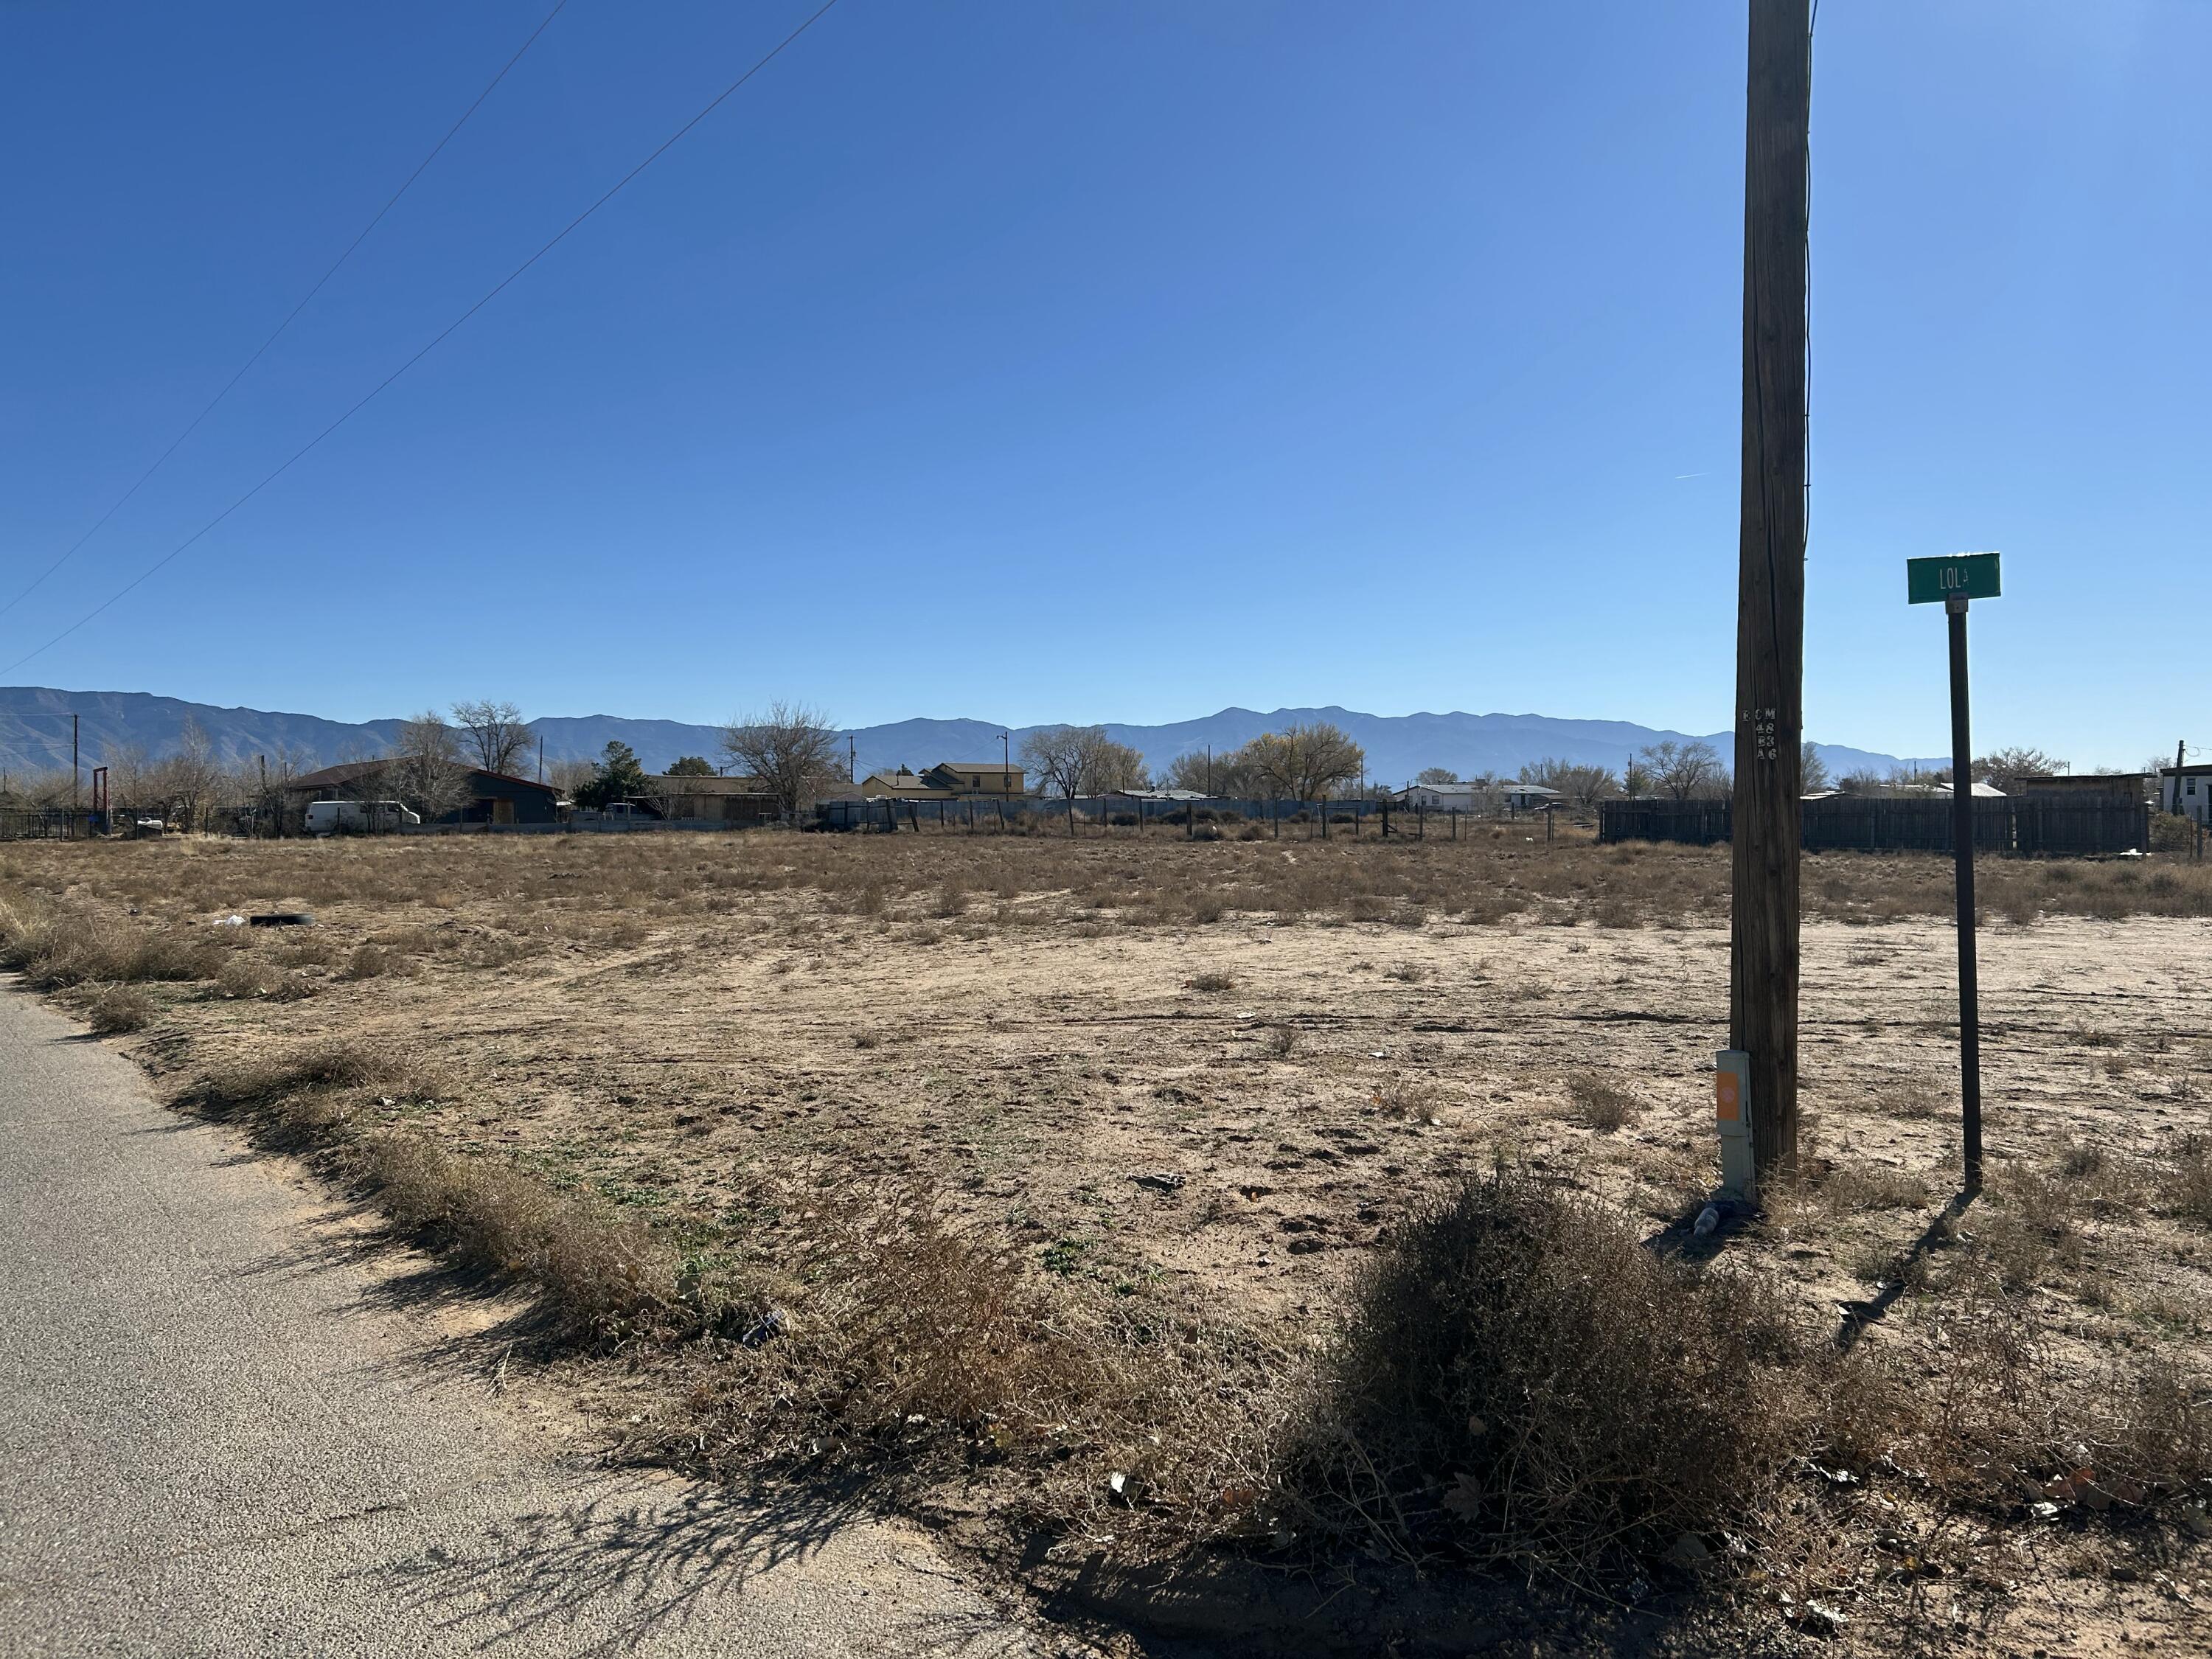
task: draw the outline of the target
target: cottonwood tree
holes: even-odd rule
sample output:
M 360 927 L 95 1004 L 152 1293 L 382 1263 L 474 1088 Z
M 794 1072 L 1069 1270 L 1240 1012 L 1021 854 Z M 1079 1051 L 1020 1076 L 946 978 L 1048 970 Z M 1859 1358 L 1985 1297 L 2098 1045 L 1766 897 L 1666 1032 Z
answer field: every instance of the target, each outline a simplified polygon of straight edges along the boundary
M 549 763 L 547 781 L 562 796 L 575 801 L 589 786 L 597 774 L 598 768 L 591 760 L 578 757 L 566 757 Z
M 533 737 L 518 707 L 513 702 L 485 699 L 458 702 L 452 706 L 453 720 L 459 728 L 462 747 L 477 766 L 487 772 L 512 775 L 518 759 L 528 750 Z
M 2029 782 L 2062 775 L 2070 769 L 2069 764 L 2033 747 L 2010 747 L 1995 751 L 1972 762 L 1972 781 L 1990 782 L 2002 788 L 2013 783 Z
M 1818 754 L 1814 744 L 1807 740 L 1801 747 L 1801 792 L 1809 793 L 1823 791 L 1831 787 L 1831 775 L 1825 762 Z
M 1025 737 L 1020 751 L 1024 762 L 1046 792 L 1067 799 L 1142 788 L 1146 781 L 1142 752 L 1109 738 L 1103 726 L 1078 726 L 1062 725 L 1041 728 Z
M 1435 786 L 1456 784 L 1461 781 L 1451 769 L 1441 767 L 1425 768 L 1416 775 L 1414 781 L 1417 785 Z
M 1265 733 L 1249 741 L 1239 753 L 1249 763 L 1255 777 L 1274 793 L 1301 800 L 1326 799 L 1338 785 L 1359 778 L 1364 769 L 1364 749 L 1340 729 L 1323 721 L 1305 725 L 1294 725 L 1279 732 Z
M 1698 739 L 1680 745 L 1668 739 L 1639 750 L 1636 758 L 1644 769 L 1654 789 L 1677 800 L 1713 797 L 1725 793 L 1729 776 L 1716 749 Z
M 442 817 L 461 807 L 469 799 L 467 768 L 462 763 L 459 735 L 435 710 L 426 710 L 411 720 L 403 721 L 380 775 L 383 790 L 428 822 Z
M 773 796 L 785 817 L 793 817 L 826 788 L 845 781 L 841 736 L 821 711 L 802 703 L 777 700 L 764 711 L 732 720 L 723 730 L 720 747 L 733 766 L 759 781 L 763 792 Z
M 208 815 L 222 801 L 227 779 L 208 734 L 196 721 L 187 718 L 180 730 L 177 750 L 160 764 L 157 786 L 180 823 L 188 830 L 202 829 Z
M 1609 769 L 1600 764 L 1571 762 L 1564 758 L 1549 758 L 1522 769 L 1522 781 L 1556 790 L 1564 799 L 1585 809 L 1620 792 L 1620 782 Z

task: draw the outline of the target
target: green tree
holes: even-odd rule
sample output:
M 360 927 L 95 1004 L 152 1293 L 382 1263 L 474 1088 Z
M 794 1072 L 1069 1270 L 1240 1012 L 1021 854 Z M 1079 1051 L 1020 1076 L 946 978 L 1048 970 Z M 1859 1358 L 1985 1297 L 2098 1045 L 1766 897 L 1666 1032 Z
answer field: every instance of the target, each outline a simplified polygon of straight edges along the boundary
M 619 741 L 609 741 L 590 781 L 575 793 L 578 805 L 600 810 L 613 803 L 645 794 L 647 785 L 647 775 L 630 746 Z
M 667 775 L 673 776 L 708 776 L 716 775 L 714 766 L 703 757 L 687 756 L 679 758 L 669 767 Z

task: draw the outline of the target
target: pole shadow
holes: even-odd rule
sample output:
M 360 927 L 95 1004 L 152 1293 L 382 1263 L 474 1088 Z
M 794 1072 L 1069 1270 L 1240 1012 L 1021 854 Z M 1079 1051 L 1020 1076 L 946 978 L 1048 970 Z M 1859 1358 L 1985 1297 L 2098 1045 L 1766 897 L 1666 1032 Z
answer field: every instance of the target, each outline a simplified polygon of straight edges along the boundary
M 1967 1188 L 1954 1194 L 1930 1221 L 1919 1237 L 1895 1259 L 1873 1297 L 1842 1304 L 1842 1322 L 1836 1339 L 1838 1349 L 1848 1352 L 1869 1326 L 1881 1320 L 1915 1280 L 1918 1266 L 1936 1249 L 1952 1243 L 1952 1231 L 1979 1194 L 1978 1188 Z

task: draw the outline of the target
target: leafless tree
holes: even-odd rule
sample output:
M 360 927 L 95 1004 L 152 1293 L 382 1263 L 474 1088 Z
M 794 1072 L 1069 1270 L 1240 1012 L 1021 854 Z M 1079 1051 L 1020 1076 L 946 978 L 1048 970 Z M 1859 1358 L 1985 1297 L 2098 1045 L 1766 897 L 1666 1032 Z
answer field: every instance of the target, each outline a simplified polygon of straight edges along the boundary
M 483 699 L 458 702 L 452 706 L 452 718 L 459 729 L 463 750 L 483 771 L 513 775 L 519 760 L 528 750 L 533 738 L 518 706 L 510 702 Z
M 1520 781 L 1555 789 L 1565 800 L 1585 810 L 1620 792 L 1620 784 L 1609 769 L 1599 764 L 1571 762 L 1562 757 L 1542 760 L 1522 770 Z
M 1647 771 L 1653 787 L 1676 800 L 1712 797 L 1726 792 L 1729 775 L 1712 745 L 1698 739 L 1680 745 L 1666 739 L 1640 750 L 1636 758 Z
M 1995 751 L 1972 762 L 1972 781 L 1990 782 L 2001 789 L 2015 793 L 2017 786 L 2063 775 L 2071 769 L 2069 764 L 2033 747 L 2015 746 Z
M 1040 729 L 1024 738 L 1021 751 L 1024 762 L 1047 792 L 1067 799 L 1141 788 L 1145 783 L 1144 757 L 1139 750 L 1109 738 L 1104 726 L 1057 726 Z
M 403 723 L 380 774 L 367 781 L 421 816 L 426 823 L 444 817 L 462 806 L 469 799 L 467 769 L 462 760 L 459 733 L 435 710 L 428 710 Z
M 1825 762 L 1817 752 L 1815 745 L 1808 740 L 1802 744 L 1801 752 L 1801 790 L 1807 794 L 1828 790 L 1832 786 L 1831 775 Z
M 1300 800 L 1325 799 L 1340 784 L 1358 779 L 1364 768 L 1364 749 L 1339 728 L 1324 721 L 1296 726 L 1253 738 L 1239 752 L 1269 793 Z
M 187 830 L 200 830 L 225 795 L 226 777 L 207 732 L 188 717 L 179 733 L 178 750 L 160 764 L 158 787 L 177 821 Z
M 1429 767 L 1419 771 L 1413 781 L 1417 785 L 1435 786 L 1455 784 L 1462 781 L 1451 769 L 1441 767 Z
M 733 719 L 724 729 L 720 744 L 732 767 L 760 781 L 763 792 L 774 796 L 783 816 L 793 817 L 827 788 L 845 781 L 840 736 L 822 711 L 802 703 L 778 700 L 762 713 Z
M 591 760 L 575 757 L 568 757 L 549 763 L 547 781 L 564 798 L 574 799 L 578 790 L 592 782 L 598 769 Z

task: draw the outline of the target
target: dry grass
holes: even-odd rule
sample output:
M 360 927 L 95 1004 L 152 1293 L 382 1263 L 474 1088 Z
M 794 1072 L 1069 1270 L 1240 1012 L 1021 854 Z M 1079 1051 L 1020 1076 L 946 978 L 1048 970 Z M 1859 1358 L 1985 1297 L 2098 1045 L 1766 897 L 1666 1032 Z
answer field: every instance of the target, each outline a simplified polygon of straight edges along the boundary
M 1906 1254 L 1948 1182 L 1953 1082 L 1935 916 L 1949 904 L 1940 860 L 1814 859 L 1808 928 L 1808 1094 L 1823 1130 L 1804 1185 L 1703 1277 L 1637 1249 L 1638 1234 L 1711 1183 L 1705 1065 L 1724 1021 L 1724 851 L 1479 842 L 1063 838 L 712 836 L 0 849 L 0 955 L 91 1011 L 111 1000 L 191 1104 L 317 1153 L 418 1236 L 476 1266 L 534 1284 L 581 1338 L 616 1340 L 661 1390 L 647 1436 L 725 1468 L 863 1467 L 920 1491 L 957 1474 L 1012 1522 L 1142 1559 L 1223 1539 L 1261 1549 L 1521 1561 L 1620 1587 L 1696 1535 L 1716 1572 L 1886 1594 L 1867 1512 L 1835 1502 L 1805 1464 L 1845 1469 L 1918 1524 L 2031 1525 L 2019 1492 L 2085 1446 L 2154 1513 L 2203 1492 L 2201 1382 L 2212 1330 L 2212 1109 L 2185 1085 L 2212 1058 L 2180 981 L 2151 982 L 2200 935 L 2173 921 L 2147 942 L 2063 921 L 2127 904 L 2192 916 L 2196 890 L 2083 865 L 2002 866 L 2045 921 L 1993 932 L 1985 966 L 1994 1174 L 1990 1194 L 1930 1251 Z M 1723 1470 L 1748 1521 L 1719 1520 L 1702 1451 L 1713 1425 L 1667 1367 L 1694 1381 L 1741 1364 L 1776 1401 Z M 1900 1276 L 1906 1291 L 1847 1362 L 1827 1358 L 1835 1304 Z M 321 926 L 276 938 L 212 926 L 243 908 L 314 908 Z M 1528 1172 L 1468 1184 L 1498 1143 Z M 1650 1397 L 1613 1405 L 1633 1374 Z
M 88 1023 L 95 1033 L 105 1036 L 126 1034 L 143 1030 L 154 1018 L 156 1008 L 150 995 L 140 986 L 133 984 L 110 984 L 88 987 L 81 1006 Z

